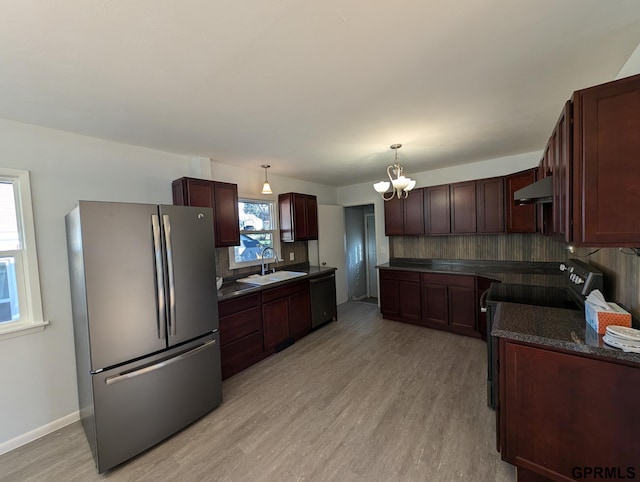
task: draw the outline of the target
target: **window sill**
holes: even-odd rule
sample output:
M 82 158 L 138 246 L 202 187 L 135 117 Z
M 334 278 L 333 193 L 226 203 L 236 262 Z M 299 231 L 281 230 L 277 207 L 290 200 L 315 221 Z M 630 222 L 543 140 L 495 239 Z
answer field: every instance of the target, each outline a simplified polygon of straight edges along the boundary
M 25 335 L 36 333 L 44 330 L 45 326 L 49 324 L 49 321 L 43 321 L 31 323 L 19 323 L 15 325 L 8 327 L 4 328 L 0 328 L 0 341 Z

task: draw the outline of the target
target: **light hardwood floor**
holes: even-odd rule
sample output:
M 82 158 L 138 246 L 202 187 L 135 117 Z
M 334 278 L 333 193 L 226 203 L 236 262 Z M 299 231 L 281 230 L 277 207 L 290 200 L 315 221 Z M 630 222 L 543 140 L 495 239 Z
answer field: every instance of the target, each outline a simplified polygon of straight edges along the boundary
M 377 305 L 351 301 L 339 307 L 339 321 L 322 328 L 290 347 L 222 383 L 224 401 L 219 408 L 166 441 L 102 476 L 98 476 L 79 421 L 0 457 L 0 481 L 88 481 L 108 479 L 115 481 L 224 481 L 277 481 L 300 480 L 327 481 L 515 481 L 515 468 L 501 461 L 495 449 L 494 412 L 486 407 L 486 349 L 483 341 L 381 319 Z

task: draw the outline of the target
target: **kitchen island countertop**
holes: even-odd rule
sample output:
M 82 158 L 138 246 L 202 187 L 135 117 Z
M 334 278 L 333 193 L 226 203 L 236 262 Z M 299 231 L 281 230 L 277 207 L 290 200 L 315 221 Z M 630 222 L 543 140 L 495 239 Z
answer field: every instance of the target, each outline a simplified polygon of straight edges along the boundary
M 502 302 L 497 305 L 491 335 L 509 340 L 520 341 L 593 356 L 600 358 L 616 360 L 640 364 L 640 354 L 634 353 L 628 353 L 616 348 L 606 345 L 599 334 L 586 324 L 583 311 L 544 307 L 512 303 Z

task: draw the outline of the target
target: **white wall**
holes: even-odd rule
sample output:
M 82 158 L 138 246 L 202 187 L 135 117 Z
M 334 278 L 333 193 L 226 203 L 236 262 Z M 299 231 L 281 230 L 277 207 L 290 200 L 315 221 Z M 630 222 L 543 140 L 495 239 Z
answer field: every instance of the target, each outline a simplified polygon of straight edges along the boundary
M 416 187 L 424 187 L 509 174 L 537 166 L 542 155 L 541 150 L 522 154 L 481 161 L 470 164 L 414 173 L 407 173 L 411 178 L 416 180 Z M 343 187 L 339 187 L 337 191 L 338 203 L 344 206 L 354 206 L 374 203 L 375 216 L 378 264 L 389 262 L 388 239 L 384 233 L 384 202 L 379 194 L 372 187 L 373 183 L 361 183 Z
M 186 175 L 199 176 L 193 169 L 194 163 L 184 157 L 4 120 L 0 120 L 0 163 L 3 167 L 30 170 L 44 317 L 51 322 L 42 332 L 0 341 L 0 415 L 0 448 L 11 446 L 4 443 L 42 426 L 53 422 L 77 411 L 75 365 L 64 217 L 79 199 L 160 203 L 172 203 L 171 180 Z
M 288 177 L 275 175 L 269 172 L 268 177 L 273 193 L 272 195 L 264 195 L 260 194 L 264 181 L 264 170 L 259 165 L 254 169 L 248 169 L 220 163 L 212 160 L 211 165 L 211 178 L 218 181 L 229 182 L 237 184 L 240 197 L 277 200 L 278 194 L 290 192 L 295 192 L 316 195 L 318 204 L 337 205 L 337 189 L 334 187 L 300 180 Z

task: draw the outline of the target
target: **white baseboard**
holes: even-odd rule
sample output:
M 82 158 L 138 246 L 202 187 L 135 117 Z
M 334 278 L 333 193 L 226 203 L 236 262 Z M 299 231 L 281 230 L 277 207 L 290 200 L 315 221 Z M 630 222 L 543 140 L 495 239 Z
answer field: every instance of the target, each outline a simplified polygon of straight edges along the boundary
M 4 454 L 19 447 L 55 431 L 67 425 L 79 420 L 79 410 L 72 413 L 59 419 L 47 424 L 0 444 L 0 455 Z

